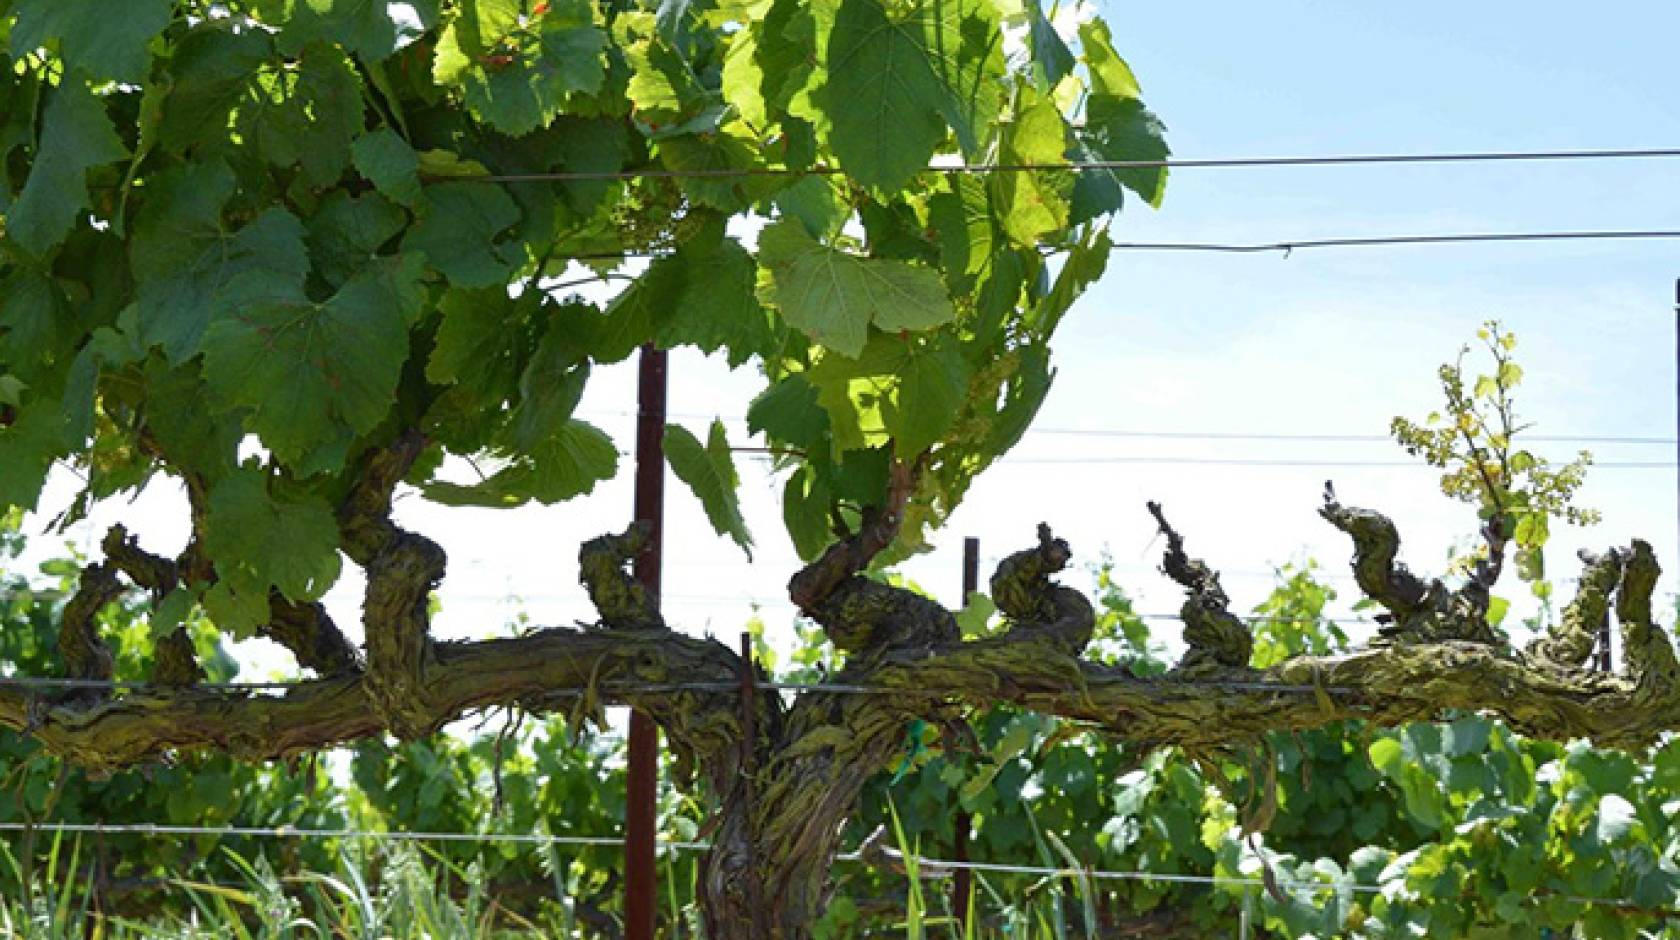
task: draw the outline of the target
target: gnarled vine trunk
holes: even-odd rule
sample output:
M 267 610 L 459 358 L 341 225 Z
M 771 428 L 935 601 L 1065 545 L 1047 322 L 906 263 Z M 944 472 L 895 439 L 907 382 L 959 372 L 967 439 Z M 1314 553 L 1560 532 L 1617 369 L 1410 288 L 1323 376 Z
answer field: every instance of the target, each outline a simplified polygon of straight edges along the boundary
M 352 559 L 368 571 L 365 665 L 318 605 L 276 605 L 268 633 L 319 675 L 277 695 L 201 688 L 190 654 L 161 662 L 157 686 L 123 696 L 98 688 L 49 693 L 0 680 L 0 725 L 35 737 L 49 752 L 96 771 L 131 766 L 190 750 L 216 750 L 247 760 L 274 760 L 377 734 L 425 735 L 470 710 L 503 705 L 589 717 L 609 703 L 641 708 L 664 728 L 680 782 L 703 782 L 715 808 L 699 891 L 708 930 L 716 940 L 801 940 L 827 905 L 841 834 L 867 780 L 901 753 L 910 721 L 957 722 L 967 709 L 1009 702 L 1150 746 L 1178 745 L 1203 753 L 1253 742 L 1267 733 L 1360 718 L 1385 725 L 1432 719 L 1449 709 L 1493 712 L 1529 735 L 1636 748 L 1680 726 L 1680 665 L 1650 609 L 1658 565 L 1645 542 L 1586 558 L 1586 574 L 1558 629 L 1526 650 L 1509 649 L 1486 625 L 1486 592 L 1498 565 L 1484 565 L 1457 591 L 1398 566 L 1398 530 L 1385 516 L 1327 499 L 1322 514 L 1355 542 L 1354 570 L 1363 591 L 1389 611 L 1382 638 L 1370 648 L 1342 655 L 1292 658 L 1261 672 L 1247 666 L 1252 638 L 1229 606 L 1213 567 L 1189 556 L 1158 505 L 1150 507 L 1168 542 L 1162 570 L 1185 588 L 1186 655 L 1174 672 L 1152 679 L 1080 658 L 1094 622 L 1085 596 L 1050 580 L 1069 561 L 1069 548 L 1042 526 L 1037 544 L 1002 561 L 990 585 L 1008 628 L 989 638 L 963 641 L 952 614 L 926 597 L 861 576 L 895 534 L 908 480 L 901 476 L 887 505 L 867 513 L 860 529 L 793 577 L 789 595 L 846 656 L 843 668 L 789 702 L 774 693 L 741 695 L 742 659 L 723 644 L 678 634 L 624 568 L 646 540 L 640 528 L 590 541 L 580 550 L 581 577 L 601 615 L 595 626 L 471 643 L 434 642 L 427 634 L 425 596 L 444 570 L 441 548 L 389 521 L 390 493 L 420 449 L 407 437 L 370 456 L 338 515 Z M 66 677 L 97 684 L 111 672 L 94 614 L 114 597 L 119 574 L 158 594 L 190 567 L 209 578 L 191 543 L 181 559 L 159 559 L 116 530 L 63 613 Z M 1621 623 L 1626 669 L 1619 675 L 1583 671 L 1597 625 L 1613 610 Z

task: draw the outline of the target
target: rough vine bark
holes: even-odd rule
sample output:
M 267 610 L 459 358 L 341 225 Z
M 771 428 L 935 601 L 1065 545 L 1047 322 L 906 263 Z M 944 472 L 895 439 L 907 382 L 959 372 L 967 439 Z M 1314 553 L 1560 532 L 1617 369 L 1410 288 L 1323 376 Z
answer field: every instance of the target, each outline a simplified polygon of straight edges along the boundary
M 0 725 L 35 736 L 47 750 L 93 770 L 112 770 L 195 750 L 219 750 L 247 760 L 277 759 L 380 733 L 423 735 L 470 710 L 508 705 L 587 718 L 609 703 L 648 711 L 666 732 L 681 781 L 702 781 L 717 807 L 700 887 L 709 930 L 714 937 L 800 940 L 829 900 L 828 870 L 864 783 L 901 753 L 911 720 L 952 721 L 970 710 L 1008 701 L 1148 745 L 1214 750 L 1249 743 L 1268 733 L 1358 718 L 1385 725 L 1436 718 L 1448 709 L 1492 712 L 1529 735 L 1638 749 L 1680 726 L 1680 665 L 1650 606 L 1659 567 L 1646 542 L 1586 557 L 1581 589 L 1554 632 L 1523 650 L 1511 649 L 1486 622 L 1486 594 L 1499 565 L 1500 534 L 1490 529 L 1488 559 L 1458 590 L 1414 576 L 1398 563 L 1399 530 L 1381 513 L 1344 506 L 1329 492 L 1322 514 L 1354 541 L 1353 569 L 1363 590 L 1391 613 L 1380 638 L 1367 649 L 1335 656 L 1295 657 L 1260 672 L 1247 666 L 1252 641 L 1207 562 L 1191 557 L 1159 505 L 1147 507 L 1167 539 L 1162 571 L 1185 589 L 1186 655 L 1170 674 L 1146 679 L 1080 658 L 1095 619 L 1084 595 L 1051 579 L 1069 563 L 1071 548 L 1042 525 L 1034 545 L 1001 561 L 990 586 L 1009 627 L 991 638 L 964 641 L 950 612 L 925 597 L 863 576 L 871 561 L 892 540 L 914 468 L 896 468 L 894 498 L 792 579 L 789 593 L 845 653 L 845 664 L 820 686 L 787 702 L 775 694 L 754 695 L 753 740 L 743 740 L 738 655 L 722 644 L 678 634 L 625 570 L 647 537 L 639 528 L 589 541 L 580 550 L 581 579 L 600 612 L 599 624 L 480 643 L 434 642 L 427 635 L 425 597 L 444 569 L 442 549 L 390 521 L 390 493 L 424 444 L 413 434 L 370 453 L 339 514 L 353 558 L 369 571 L 366 669 L 332 626 L 306 607 L 278 607 L 273 632 L 290 636 L 323 676 L 277 695 L 216 692 L 186 684 L 133 694 L 39 694 L 27 687 L 0 684 Z M 120 594 L 119 570 L 156 595 L 186 563 L 146 555 L 119 528 L 106 539 L 107 562 L 90 565 L 63 614 L 61 641 L 68 676 L 109 679 L 112 663 L 97 634 L 97 613 Z M 1621 675 L 1583 671 L 1596 625 L 1613 611 L 1621 624 L 1626 666 Z

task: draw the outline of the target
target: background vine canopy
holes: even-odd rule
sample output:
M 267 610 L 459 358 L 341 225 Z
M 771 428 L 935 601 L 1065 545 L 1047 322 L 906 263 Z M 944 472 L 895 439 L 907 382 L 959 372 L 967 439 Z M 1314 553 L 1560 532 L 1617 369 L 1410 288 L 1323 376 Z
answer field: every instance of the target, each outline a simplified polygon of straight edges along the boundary
M 930 162 L 1029 163 L 1166 157 L 1162 131 L 1101 20 L 1084 21 L 1070 45 L 1035 5 L 979 0 L 602 3 L 507 0 L 369 2 L 133 0 L 117 15 L 96 0 L 0 0 L 0 209 L 6 221 L 0 248 L 0 504 L 33 509 L 53 463 L 79 464 L 88 482 L 62 520 L 76 521 L 92 502 L 142 489 L 160 470 L 186 483 L 216 575 L 182 580 L 157 605 L 160 636 L 201 603 L 222 631 L 244 637 L 270 619 L 270 603 L 318 600 L 340 573 L 341 531 L 334 518 L 364 454 L 417 427 L 427 444 L 405 478 L 429 499 L 452 505 L 558 504 L 617 472 L 612 440 L 572 414 L 593 367 L 622 360 L 641 344 L 690 345 L 765 372 L 749 423 L 788 467 L 785 521 L 805 559 L 886 496 L 892 460 L 921 465 L 893 556 L 915 549 L 983 468 L 1016 443 L 1052 383 L 1048 341 L 1065 311 L 1106 262 L 1108 220 L 1130 193 L 1158 205 L 1166 170 L 965 174 L 928 170 Z M 704 442 L 674 427 L 666 446 L 718 531 L 750 550 L 722 425 Z M 630 282 L 604 306 L 552 289 L 557 280 L 626 278 Z M 473 458 L 485 473 L 465 483 L 443 473 L 448 455 Z

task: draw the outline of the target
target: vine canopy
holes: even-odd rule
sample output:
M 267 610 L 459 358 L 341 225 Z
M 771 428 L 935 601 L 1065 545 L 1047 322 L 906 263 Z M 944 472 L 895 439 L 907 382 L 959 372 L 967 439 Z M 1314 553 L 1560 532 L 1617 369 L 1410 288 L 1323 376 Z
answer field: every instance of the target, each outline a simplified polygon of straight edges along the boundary
M 271 606 L 319 599 L 354 552 L 345 509 L 373 454 L 412 434 L 421 444 L 402 476 L 431 500 L 452 505 L 556 504 L 586 493 L 618 470 L 612 439 L 572 414 L 594 368 L 626 359 L 642 343 L 694 347 L 765 375 L 749 424 L 787 470 L 785 523 L 807 560 L 890 498 L 894 468 L 916 468 L 893 555 L 914 550 L 982 469 L 1014 444 L 1051 386 L 1050 338 L 1069 305 L 1105 266 L 1108 219 L 1130 198 L 1158 205 L 1166 171 L 961 173 L 930 166 L 1163 159 L 1163 131 L 1099 19 L 1058 31 L 1034 3 L 985 0 L 667 0 L 659 5 L 581 0 L 124 0 L 119 14 L 101 0 L 0 0 L 0 504 L 34 510 L 52 465 L 77 465 L 87 484 L 61 519 L 79 519 L 94 501 L 130 495 L 164 472 L 186 485 L 203 559 L 185 559 L 172 611 L 202 602 L 221 628 L 240 636 L 271 620 Z M 672 459 L 720 531 L 746 547 L 727 437 L 717 425 L 705 441 L 673 428 Z M 565 291 L 594 280 L 625 284 L 603 303 Z M 470 458 L 486 472 L 463 482 L 449 456 Z

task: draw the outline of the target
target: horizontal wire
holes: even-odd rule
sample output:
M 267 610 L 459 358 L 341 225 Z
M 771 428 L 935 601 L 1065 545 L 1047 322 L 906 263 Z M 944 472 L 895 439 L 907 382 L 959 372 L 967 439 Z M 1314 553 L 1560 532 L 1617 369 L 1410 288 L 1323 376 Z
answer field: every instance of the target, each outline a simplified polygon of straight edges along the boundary
M 218 827 L 145 823 L 116 824 L 96 823 L 29 823 L 0 822 L 0 831 L 26 832 L 30 831 L 81 834 L 196 835 L 315 839 L 345 838 L 379 841 L 480 842 L 617 846 L 623 844 L 623 837 L 601 836 L 572 836 L 532 833 L 477 833 L 303 828 L 288 826 L 264 827 Z M 659 844 L 678 849 L 707 849 L 708 843 L 667 840 L 659 839 Z
M 1287 459 L 1130 455 L 1092 457 L 1002 457 L 997 464 L 1030 465 L 1126 464 L 1205 465 L 1262 467 L 1329 468 L 1409 468 L 1425 470 L 1440 469 L 1418 461 L 1304 460 Z M 1591 463 L 1591 469 L 1647 470 L 1652 469 L 1673 469 L 1680 465 L 1674 461 L 1605 461 Z
M 217 827 L 161 824 L 39 823 L 0 822 L 0 831 L 89 834 L 186 835 L 235 836 L 292 839 L 358 839 L 374 841 L 551 844 L 610 847 L 624 847 L 624 836 L 573 836 L 509 833 L 472 833 L 299 828 L 287 826 L 269 827 Z M 1265 888 L 1268 881 L 1258 878 L 1126 870 L 1087 869 L 938 859 L 916 855 L 901 855 L 898 861 L 920 868 L 958 870 L 1098 880 L 1149 881 L 1168 883 Z M 1386 887 L 1359 883 L 1341 884 L 1273 877 L 1270 883 L 1280 888 L 1382 894 Z M 1630 899 L 1559 896 L 1560 901 L 1593 905 L 1640 907 Z M 710 851 L 712 843 L 655 838 L 658 845 L 678 851 Z M 836 862 L 872 864 L 873 859 L 859 851 L 836 854 Z
M 1391 436 L 1372 434 L 1334 434 L 1196 431 L 1188 432 L 1109 429 L 1048 428 L 1029 429 L 1028 433 L 1073 436 L 1186 440 L 1355 443 L 1396 443 Z M 1675 445 L 1680 439 L 1667 437 L 1570 435 L 1523 435 L 1522 440 L 1538 443 L 1575 443 L 1641 445 Z
M 1392 436 L 1375 434 L 1200 431 L 1048 427 L 1029 427 L 1025 434 L 1185 440 L 1242 440 L 1292 442 L 1366 443 L 1395 443 Z M 1653 445 L 1675 445 L 1680 439 L 1671 437 L 1578 435 L 1551 435 L 1523 434 L 1522 440 L 1540 443 L 1567 443 Z M 664 418 L 682 420 L 710 420 L 715 418 L 728 423 L 746 423 L 746 416 L 688 413 L 665 413 Z M 626 409 L 621 410 L 595 409 L 575 412 L 580 417 L 642 417 L 638 411 Z
M 1240 243 L 1164 242 L 1114 242 L 1109 247 L 1115 251 L 1177 251 L 1241 253 L 1283 252 L 1287 254 L 1297 250 L 1361 247 L 1546 241 L 1668 239 L 1680 238 L 1680 230 L 1594 230 L 1496 233 L 1455 233 L 1451 234 L 1321 238 L 1291 241 Z
M 929 164 L 924 171 L 934 173 L 977 174 L 1031 172 L 1093 172 L 1144 169 L 1260 168 L 1450 163 L 1483 163 L 1680 157 L 1680 148 L 1650 148 L 1644 149 L 1460 152 L 1302 156 L 1089 161 Z M 549 182 L 620 181 L 640 179 L 700 179 L 845 175 L 844 166 L 819 165 L 806 168 L 766 167 L 661 169 L 657 168 L 607 171 L 564 171 L 498 174 L 446 178 L 447 182 L 471 181 L 504 183 Z

